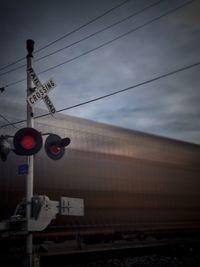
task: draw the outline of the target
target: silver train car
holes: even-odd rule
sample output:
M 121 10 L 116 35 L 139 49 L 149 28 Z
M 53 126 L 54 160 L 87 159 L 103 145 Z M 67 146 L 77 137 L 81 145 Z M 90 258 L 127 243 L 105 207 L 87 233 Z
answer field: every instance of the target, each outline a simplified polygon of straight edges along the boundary
M 67 229 L 67 233 L 79 231 L 79 233 L 118 232 L 132 231 L 167 231 L 200 229 L 200 146 L 125 129 L 65 115 L 57 115 L 53 118 L 46 117 L 35 120 L 35 128 L 44 133 L 54 133 L 71 139 L 71 144 L 67 147 L 64 157 L 58 161 L 54 161 L 47 157 L 44 149 L 35 155 L 34 180 L 34 194 L 46 194 L 51 200 L 59 200 L 60 196 L 84 198 L 85 213 L 84 217 L 60 216 L 48 226 L 55 231 Z M 26 180 L 25 176 L 18 175 L 18 166 L 26 161 L 25 157 L 10 153 L 6 162 L 0 162 L 0 220 L 6 219 L 11 216 L 18 202 L 25 196 Z M 12 130 L 4 128 L 2 134 L 13 134 Z

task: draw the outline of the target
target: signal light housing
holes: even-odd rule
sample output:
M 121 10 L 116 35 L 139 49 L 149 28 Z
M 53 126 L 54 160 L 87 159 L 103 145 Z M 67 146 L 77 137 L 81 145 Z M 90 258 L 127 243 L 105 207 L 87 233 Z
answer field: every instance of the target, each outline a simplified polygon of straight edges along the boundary
M 5 162 L 7 159 L 7 157 L 9 153 L 11 150 L 11 146 L 9 142 L 8 142 L 6 137 L 2 135 L 0 137 L 0 156 L 1 160 Z
M 15 148 L 13 151 L 18 155 L 31 155 L 35 154 L 41 149 L 42 145 L 42 140 L 41 133 L 34 129 L 35 128 L 26 127 L 28 128 L 23 128 L 18 131 L 15 135 L 13 141 L 14 146 Z
M 67 137 L 62 139 L 61 137 L 55 134 L 50 134 L 47 138 L 45 144 L 45 150 L 49 158 L 53 159 L 54 160 L 58 160 L 63 157 L 63 156 L 65 152 L 65 146 L 67 146 L 71 143 L 70 138 Z

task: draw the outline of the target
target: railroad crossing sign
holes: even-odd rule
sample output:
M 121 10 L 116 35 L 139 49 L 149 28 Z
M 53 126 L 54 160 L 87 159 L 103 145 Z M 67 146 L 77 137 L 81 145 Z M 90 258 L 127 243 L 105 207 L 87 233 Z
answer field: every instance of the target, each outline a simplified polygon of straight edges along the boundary
M 47 83 L 42 84 L 36 74 L 32 67 L 30 68 L 28 68 L 27 71 L 36 88 L 34 92 L 26 98 L 29 104 L 31 107 L 33 106 L 41 100 L 43 100 L 50 112 L 53 114 L 57 111 L 56 110 L 53 104 L 47 94 L 53 89 L 57 86 L 56 85 L 52 78 L 46 82 Z

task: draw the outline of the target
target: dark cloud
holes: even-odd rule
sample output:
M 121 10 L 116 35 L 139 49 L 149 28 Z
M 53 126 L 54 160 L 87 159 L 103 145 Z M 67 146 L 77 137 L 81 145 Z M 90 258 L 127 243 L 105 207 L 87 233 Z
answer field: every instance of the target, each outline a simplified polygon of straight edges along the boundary
M 51 77 L 56 81 L 57 87 L 49 95 L 58 110 L 138 83 L 178 68 L 198 61 L 200 57 L 200 19 L 199 15 L 200 9 L 199 0 L 130 35 L 61 67 L 40 75 L 40 79 L 43 83 Z M 116 96 L 65 112 L 72 115 L 117 125 L 124 127 L 193 142 L 200 143 L 199 106 L 200 95 L 199 86 L 200 79 L 199 74 L 199 67 L 197 67 Z M 120 2 L 120 1 L 94 1 L 84 0 L 66 1 L 62 0 L 56 1 L 40 1 L 23 0 L 19 1 L 2 1 L 1 12 L 1 25 L 3 34 L 0 42 L 1 60 L 1 66 L 26 55 L 25 40 L 31 38 L 35 40 L 36 49 L 72 30 Z M 51 66 L 67 60 L 99 45 L 163 13 L 172 8 L 182 4 L 181 0 L 171 1 L 165 1 L 158 6 L 136 17 L 67 50 L 61 52 L 52 57 L 34 64 L 35 69 L 37 73 Z M 55 49 L 65 46 L 82 37 L 106 26 L 124 17 L 145 6 L 149 5 L 149 1 L 131 1 L 123 7 L 117 10 L 77 33 L 57 43 L 43 52 L 38 53 L 38 56 L 47 54 Z M 25 106 L 26 88 L 26 81 L 7 88 L 6 92 L 0 95 L 2 102 L 0 113 L 9 118 L 15 120 L 23 118 L 23 111 L 16 110 L 19 105 Z M 1 77 L 0 86 L 25 78 L 25 67 L 23 69 Z M 44 104 L 40 103 L 38 108 L 46 108 Z M 12 106 L 17 107 L 13 114 Z

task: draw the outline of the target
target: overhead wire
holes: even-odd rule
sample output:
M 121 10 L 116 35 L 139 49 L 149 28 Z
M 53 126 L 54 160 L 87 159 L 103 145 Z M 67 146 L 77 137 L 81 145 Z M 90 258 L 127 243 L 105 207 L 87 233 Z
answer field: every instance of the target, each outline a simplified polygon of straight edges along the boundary
M 38 72 L 38 76 L 39 75 L 54 69 L 67 64 L 90 53 L 95 51 L 112 43 L 144 27 L 149 25 L 158 20 L 180 9 L 190 4 L 197 0 L 190 0 L 181 5 L 170 10 L 157 17 L 150 20 L 141 25 L 122 34 L 104 43 L 81 54 L 65 61 L 63 62 L 48 68 L 40 72 Z M 16 81 L 15 81 L 6 85 L 7 87 L 12 86 L 16 84 L 20 83 L 26 80 L 27 79 L 21 79 Z
M 116 95 L 139 87 L 162 79 L 180 72 L 196 67 L 200 66 L 200 61 L 194 63 L 193 64 L 187 65 L 172 71 L 166 73 L 147 80 L 128 87 L 124 88 L 120 90 L 115 91 L 108 94 L 82 102 L 68 107 L 57 110 L 56 113 L 59 113 L 68 110 L 78 107 L 94 102 Z M 34 117 L 34 119 L 36 119 L 50 115 L 52 113 L 48 113 Z M 23 120 L 13 123 L 13 125 L 22 123 L 26 122 L 26 120 Z M 1 126 L 0 127 L 0 128 L 4 128 L 5 127 L 10 126 L 10 124 L 6 124 Z
M 0 117 L 4 119 L 2 120 L 4 120 L 9 123 L 9 125 L 13 126 L 13 127 L 17 129 L 19 128 L 14 125 L 16 124 L 14 124 L 7 119 L 6 117 L 1 114 L 0 113 Z
M 116 94 L 121 93 L 128 90 L 138 87 L 157 80 L 168 76 L 187 69 L 190 68 L 194 67 L 200 64 L 200 62 L 198 62 L 190 65 L 168 73 L 157 77 L 147 81 L 122 89 L 103 96 L 83 102 L 80 103 L 63 109 L 58 110 L 57 112 L 62 112 L 62 111 L 70 109 L 94 102 L 111 96 Z M 169 11 L 162 15 L 148 22 L 148 24 L 162 17 L 167 15 L 172 12 L 196 0 L 192 0 L 192 1 L 187 2 L 180 6 L 174 9 Z M 8 120 L 2 115 L 0 113 L 0 115 L 5 121 L 9 122 L 9 124 L 1 126 L 0 128 L 1 128 L 12 125 L 13 127 L 18 128 L 14 125 L 23 122 L 27 121 L 25 120 L 19 121 L 15 123 L 12 123 Z M 50 114 L 51 113 L 47 113 L 36 117 L 34 118 L 38 118 L 46 116 Z M 146 26 L 147 23 L 143 24 L 144 25 L 139 26 L 140 28 Z M 112 42 L 117 39 L 116 38 L 110 41 L 112 41 Z M 122 35 L 118 37 L 117 38 L 118 40 Z M 47 71 L 50 69 L 46 69 L 45 72 Z M 44 73 L 44 71 L 43 72 L 39 72 L 41 73 L 39 74 Z M 109 42 L 106 43 L 102 45 L 105 45 Z M 99 48 L 99 47 L 95 49 L 95 50 Z M 6 85 L 7 87 L 10 85 Z M 80 56 L 81 55 L 77 56 L 80 57 Z M 76 56 L 75 60 L 77 58 Z M 56 66 L 52 67 L 55 68 L 55 67 Z M 22 81 L 21 79 L 20 83 Z M 87 53 L 89 52 L 88 50 Z
M 47 44 L 36 50 L 35 50 L 34 54 L 35 54 L 47 48 L 56 43 L 73 34 L 87 26 L 91 24 L 97 20 L 101 18 L 110 13 L 116 9 L 126 4 L 128 2 L 133 0 L 126 0 L 121 3 L 120 3 L 104 12 L 96 17 L 85 23 L 69 32 L 65 34 L 53 41 Z M 24 60 L 27 58 L 25 57 L 21 57 L 23 58 L 20 58 L 11 63 L 8 64 L 0 68 L 0 72 L 1 71 Z
M 67 49 L 84 41 L 88 39 L 113 27 L 119 24 L 124 22 L 129 19 L 140 14 L 145 11 L 159 4 L 166 0 L 160 0 L 143 8 L 141 10 L 137 11 L 126 17 L 101 29 L 80 39 L 68 45 L 58 49 L 45 55 L 35 59 L 34 62 L 37 62 L 42 60 L 46 58 L 62 51 Z M 26 67 L 26 63 L 22 65 L 18 66 L 2 73 L 0 73 L 0 76 L 2 76 L 17 70 Z
M 99 19 L 108 14 L 114 10 L 126 4 L 128 2 L 133 0 L 126 0 L 121 3 L 108 10 L 102 14 L 93 19 L 79 27 L 64 35 L 57 39 L 46 45 L 35 51 L 37 52 L 41 51 L 52 45 L 61 40 L 76 32 L 85 27 L 89 25 Z

